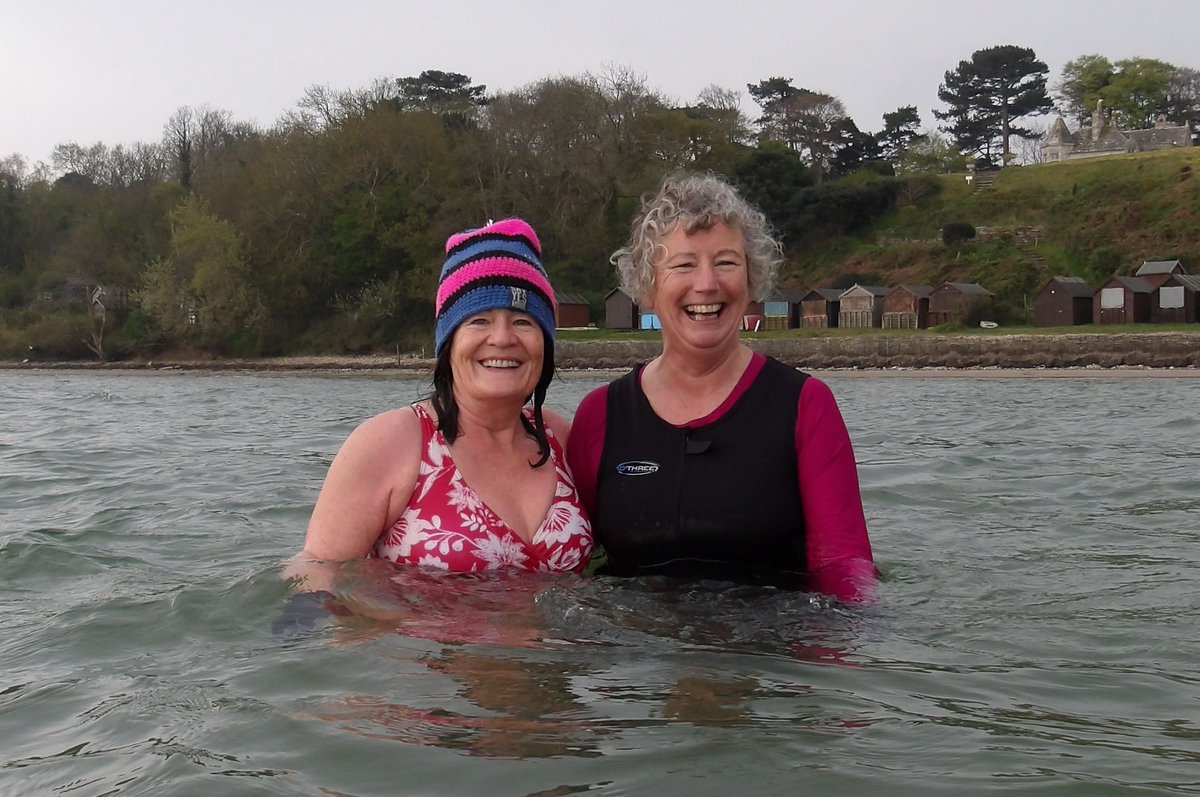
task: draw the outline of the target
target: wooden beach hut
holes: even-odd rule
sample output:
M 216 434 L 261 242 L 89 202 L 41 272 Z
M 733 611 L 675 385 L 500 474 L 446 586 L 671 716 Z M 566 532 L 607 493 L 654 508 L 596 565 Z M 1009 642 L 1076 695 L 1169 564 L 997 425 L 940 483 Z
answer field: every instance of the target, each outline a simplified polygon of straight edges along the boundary
M 839 319 L 841 290 L 835 289 L 819 289 L 811 290 L 801 296 L 800 303 L 800 326 L 806 328 L 837 328 Z
M 1082 278 L 1071 276 L 1054 276 L 1048 280 L 1034 298 L 1034 324 L 1039 327 L 1072 326 L 1092 323 L 1093 315 L 1093 297 L 1095 292 L 1088 282 Z
M 902 284 L 892 289 L 883 299 L 882 327 L 896 329 L 924 329 L 928 327 L 929 300 L 933 290 L 931 286 Z
M 605 328 L 612 330 L 632 330 L 639 327 L 639 309 L 635 299 L 619 287 L 611 290 L 605 297 Z
M 1097 292 L 1093 300 L 1093 322 L 1097 324 L 1119 324 L 1148 323 L 1150 319 L 1150 300 L 1154 287 L 1144 278 L 1118 275 L 1112 277 Z
M 586 327 L 591 323 L 590 314 L 590 305 L 586 298 L 578 293 L 562 292 L 557 294 L 557 300 L 558 310 L 556 320 L 556 327 L 561 329 L 570 328 L 581 328 Z
M 1168 281 L 1158 286 L 1151 295 L 1150 310 L 1150 319 L 1152 323 L 1200 323 L 1200 276 L 1181 274 L 1172 274 Z
M 838 326 L 845 328 L 850 327 L 854 328 L 881 327 L 883 310 L 883 300 L 890 291 L 888 287 L 856 284 L 841 293 L 839 297 L 839 317 Z
M 1145 280 L 1155 287 L 1165 284 L 1173 275 L 1182 275 L 1186 273 L 1180 260 L 1150 261 L 1144 261 L 1133 275 Z
M 785 289 L 777 289 L 770 294 L 763 303 L 764 330 L 772 330 L 791 329 L 800 327 L 801 303 L 804 293 L 800 291 Z
M 930 298 L 928 323 L 930 327 L 951 323 L 958 323 L 968 326 L 974 326 L 982 322 L 994 322 L 994 294 L 977 283 L 947 282 L 932 292 Z

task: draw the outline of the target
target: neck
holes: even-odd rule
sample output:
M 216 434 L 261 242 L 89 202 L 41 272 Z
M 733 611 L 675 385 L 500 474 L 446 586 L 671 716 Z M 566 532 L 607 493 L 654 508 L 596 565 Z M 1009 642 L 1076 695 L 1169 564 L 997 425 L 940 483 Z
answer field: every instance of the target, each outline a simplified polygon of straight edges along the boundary
M 472 433 L 477 437 L 487 435 L 498 441 L 511 440 L 525 437 L 526 433 L 520 419 L 523 403 L 494 401 L 476 401 L 455 397 L 458 410 L 458 421 L 460 437 Z
M 654 411 L 669 424 L 683 424 L 704 417 L 719 407 L 732 392 L 751 361 L 753 353 L 748 347 L 739 344 L 737 348 L 721 360 L 685 358 L 671 357 L 665 352 L 646 366 L 641 375 L 642 388 Z

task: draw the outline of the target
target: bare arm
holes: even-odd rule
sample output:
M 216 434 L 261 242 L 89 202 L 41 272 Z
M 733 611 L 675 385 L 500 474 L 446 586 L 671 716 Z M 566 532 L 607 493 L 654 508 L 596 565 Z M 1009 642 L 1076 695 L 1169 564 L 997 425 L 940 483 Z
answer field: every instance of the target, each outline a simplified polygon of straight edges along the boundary
M 422 437 L 420 421 L 410 407 L 380 414 L 360 425 L 343 444 L 330 467 L 309 522 L 303 553 L 304 558 L 331 561 L 343 561 L 367 557 L 379 536 L 399 519 L 411 496 L 419 471 Z

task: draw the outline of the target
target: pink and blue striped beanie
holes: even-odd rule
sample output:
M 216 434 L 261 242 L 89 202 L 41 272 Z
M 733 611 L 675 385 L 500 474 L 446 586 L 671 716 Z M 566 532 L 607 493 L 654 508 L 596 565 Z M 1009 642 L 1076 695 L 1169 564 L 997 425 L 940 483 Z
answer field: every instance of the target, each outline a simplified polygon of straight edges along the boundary
M 452 235 L 446 242 L 446 260 L 441 273 L 435 307 L 436 319 L 435 356 L 440 356 L 459 325 L 473 314 L 496 309 L 507 309 L 527 313 L 538 322 L 552 346 L 555 340 L 556 296 L 540 260 L 541 250 L 539 239 L 530 225 L 521 219 L 511 218 Z

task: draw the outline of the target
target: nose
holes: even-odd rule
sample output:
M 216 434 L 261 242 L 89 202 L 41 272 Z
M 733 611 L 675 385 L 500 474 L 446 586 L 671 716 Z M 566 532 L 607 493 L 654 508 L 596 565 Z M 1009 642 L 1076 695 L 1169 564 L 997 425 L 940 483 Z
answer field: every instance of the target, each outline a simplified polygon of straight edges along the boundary
M 717 291 L 719 286 L 715 267 L 713 263 L 709 262 L 703 262 L 698 264 L 693 273 L 694 278 L 693 287 L 696 291 L 703 292 L 713 292 Z
M 515 339 L 515 334 L 512 319 L 504 315 L 500 315 L 489 327 L 489 331 L 488 342 L 493 345 L 500 346 L 504 346 L 511 345 Z

